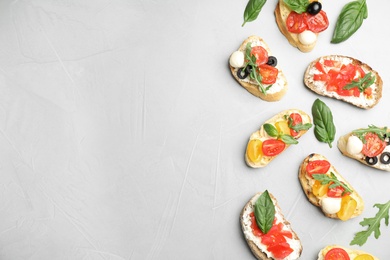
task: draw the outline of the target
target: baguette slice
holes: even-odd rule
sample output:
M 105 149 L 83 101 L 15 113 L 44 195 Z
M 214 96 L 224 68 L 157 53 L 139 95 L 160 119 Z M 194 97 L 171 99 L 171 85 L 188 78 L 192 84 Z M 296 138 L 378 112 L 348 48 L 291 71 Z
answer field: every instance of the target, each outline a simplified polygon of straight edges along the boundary
M 270 124 L 274 125 L 280 122 L 287 122 L 284 116 L 289 116 L 293 114 L 300 114 L 302 118 L 302 124 L 312 124 L 312 120 L 310 116 L 302 110 L 296 109 L 289 109 L 281 112 L 277 114 L 265 122 L 261 125 L 260 129 L 252 133 L 247 144 L 245 155 L 245 161 L 248 166 L 254 168 L 261 168 L 266 166 L 274 159 L 279 155 L 273 156 L 260 155 L 258 160 L 252 160 L 250 154 L 257 153 L 258 149 L 262 150 L 262 147 L 253 147 L 252 142 L 260 141 L 263 142 L 269 139 L 276 139 L 273 137 L 269 136 L 266 132 L 264 128 L 264 124 Z M 306 130 L 300 130 L 294 138 L 297 140 L 304 134 L 308 131 Z M 286 144 L 284 149 L 282 152 L 290 146 L 289 144 Z M 284 134 L 290 134 L 289 133 Z
M 349 194 L 350 198 L 356 201 L 356 207 L 353 212 L 350 216 L 343 216 L 342 219 L 344 221 L 356 217 L 362 213 L 364 209 L 364 204 L 363 200 L 356 190 L 345 180 L 331 163 L 322 155 L 313 153 L 306 157 L 300 165 L 298 177 L 301 184 L 302 188 L 308 199 L 314 206 L 320 207 L 325 216 L 331 218 L 340 219 L 337 213 L 332 213 L 328 211 L 325 205 L 325 201 L 328 197 L 326 193 L 320 197 L 315 195 L 313 190 L 313 186 L 315 183 L 314 179 L 308 175 L 307 170 L 307 165 L 311 162 L 319 160 L 324 160 L 329 162 L 330 167 L 326 173 L 327 174 L 333 173 L 337 178 L 340 181 L 347 185 L 353 192 Z M 331 197 L 330 200 L 334 200 Z M 341 199 L 339 203 L 341 205 Z
M 359 256 L 363 255 L 367 257 L 372 257 L 373 260 L 379 260 L 378 258 L 368 253 L 361 250 L 354 249 L 343 247 L 339 245 L 329 245 L 319 251 L 318 258 L 317 260 L 324 260 L 325 258 L 325 256 L 330 250 L 335 249 L 341 249 L 345 251 L 351 259 L 355 259 L 358 255 Z M 366 259 L 372 259 L 370 258 L 363 258 Z
M 289 15 L 292 11 L 289 8 L 284 2 L 283 0 L 279 0 L 279 1 L 276 6 L 274 13 L 275 15 L 275 19 L 280 31 L 286 38 L 292 46 L 296 47 L 301 51 L 306 53 L 312 51 L 316 45 L 318 36 L 320 34 L 316 33 L 315 32 L 316 39 L 313 43 L 307 44 L 302 44 L 299 39 L 298 34 L 289 32 L 286 26 L 286 21 Z
M 304 82 L 306 86 L 314 92 L 320 95 L 328 97 L 337 99 L 348 103 L 360 108 L 367 109 L 374 107 L 378 103 L 382 96 L 382 89 L 383 83 L 381 78 L 377 71 L 373 70 L 370 66 L 354 58 L 346 56 L 340 55 L 326 55 L 328 56 L 323 56 L 311 62 L 307 68 L 304 75 Z M 346 65 L 351 64 L 361 67 L 366 74 L 371 72 L 371 74 L 375 76 L 375 81 L 369 88 L 372 92 L 369 96 L 362 92 L 358 97 L 352 96 L 342 96 L 334 91 L 327 91 L 327 83 L 323 81 L 314 80 L 314 75 L 319 75 L 323 73 L 316 68 L 317 61 L 323 64 L 325 60 L 329 60 L 337 62 L 337 63 Z M 330 68 L 325 66 L 325 70 L 330 69 Z
M 254 235 L 252 227 L 251 228 L 252 223 L 250 214 L 254 212 L 254 205 L 259 197 L 263 192 L 259 192 L 252 197 L 246 204 L 241 212 L 240 217 L 240 222 L 243 233 L 247 243 L 256 258 L 256 259 L 267 260 L 271 260 L 275 259 L 272 253 L 268 251 L 266 245 L 262 244 L 260 238 Z M 293 260 L 299 258 L 302 252 L 302 244 L 296 232 L 292 229 L 291 225 L 285 218 L 278 203 L 276 198 L 270 193 L 269 194 L 275 207 L 275 212 L 276 224 L 283 223 L 283 230 L 290 231 L 292 235 L 292 239 L 286 238 L 286 239 L 293 251 L 286 259 Z
M 383 143 L 384 149 L 381 153 L 376 156 L 372 157 L 365 156 L 362 152 L 363 142 L 358 138 L 354 131 L 362 130 L 363 128 L 358 129 L 344 135 L 340 137 L 337 143 L 338 149 L 343 155 L 358 161 L 363 164 L 371 167 L 377 169 L 390 172 L 390 147 L 389 142 L 390 130 L 386 127 L 378 127 L 388 133 L 387 135 L 382 137 L 387 144 Z
M 229 67 L 232 74 L 236 81 L 249 92 L 253 95 L 262 99 L 266 101 L 279 101 L 286 94 L 288 87 L 287 80 L 283 72 L 277 64 L 276 66 L 278 72 L 277 81 L 267 90 L 265 94 L 260 91 L 257 83 L 253 80 L 248 77 L 244 79 L 240 79 L 237 75 L 238 68 L 234 67 L 229 63 Z M 258 36 L 250 36 L 242 43 L 238 49 L 238 51 L 245 53 L 247 43 L 251 43 L 251 47 L 257 46 L 261 46 L 268 52 L 268 56 L 272 56 L 271 50 L 267 44 L 263 39 Z M 263 84 L 264 88 L 271 86 L 269 84 Z

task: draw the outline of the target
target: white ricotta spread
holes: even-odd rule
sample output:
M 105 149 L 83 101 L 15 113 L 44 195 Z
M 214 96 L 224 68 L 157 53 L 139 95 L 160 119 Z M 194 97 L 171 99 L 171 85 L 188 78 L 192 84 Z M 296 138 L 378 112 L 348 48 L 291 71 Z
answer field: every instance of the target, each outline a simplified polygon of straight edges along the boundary
M 298 34 L 298 38 L 299 42 L 303 44 L 304 45 L 310 45 L 316 42 L 317 38 L 317 35 L 313 32 L 309 30 L 306 30 Z
M 241 68 L 243 67 L 245 63 L 244 54 L 242 51 L 236 51 L 232 53 L 229 60 L 230 66 L 234 67 L 235 68 Z

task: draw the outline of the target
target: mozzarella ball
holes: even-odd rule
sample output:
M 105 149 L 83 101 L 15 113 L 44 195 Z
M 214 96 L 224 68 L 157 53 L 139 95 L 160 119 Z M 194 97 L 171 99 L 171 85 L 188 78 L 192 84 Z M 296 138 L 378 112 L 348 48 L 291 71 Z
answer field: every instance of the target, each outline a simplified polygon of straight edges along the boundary
M 244 53 L 241 51 L 236 51 L 232 53 L 229 60 L 230 66 L 234 67 L 235 68 L 240 68 L 244 67 L 245 61 L 244 57 Z
M 313 32 L 309 30 L 306 30 L 299 34 L 298 33 L 298 38 L 299 42 L 300 42 L 304 45 L 310 45 L 316 42 L 317 38 L 317 35 Z
M 346 150 L 349 154 L 353 155 L 358 154 L 362 151 L 363 147 L 363 142 L 356 136 L 352 135 L 348 137 L 347 143 Z
M 323 211 L 328 214 L 334 214 L 340 211 L 341 207 L 341 198 L 338 198 L 326 197 L 321 200 L 321 206 Z

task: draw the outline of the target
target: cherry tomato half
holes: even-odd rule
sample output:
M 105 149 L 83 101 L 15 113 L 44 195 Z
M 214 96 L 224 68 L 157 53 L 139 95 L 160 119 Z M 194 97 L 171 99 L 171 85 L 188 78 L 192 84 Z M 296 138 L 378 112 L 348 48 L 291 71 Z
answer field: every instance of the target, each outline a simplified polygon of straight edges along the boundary
M 313 174 L 323 174 L 327 173 L 331 165 L 330 165 L 329 161 L 325 160 L 313 160 L 308 163 L 306 167 L 306 171 L 308 175 L 308 176 L 312 177 Z
M 318 14 L 314 15 L 307 14 L 306 17 L 306 23 L 309 30 L 315 33 L 318 33 L 324 31 L 329 25 L 329 23 L 328 18 L 326 14 L 322 9 Z
M 294 126 L 298 124 L 301 124 L 302 122 L 302 118 L 300 114 L 298 113 L 291 113 L 289 117 L 292 119 L 292 126 Z M 290 129 L 290 135 L 294 137 L 298 135 L 299 132 L 296 131 L 292 129 Z
M 275 139 L 268 139 L 263 142 L 262 151 L 263 149 L 263 154 L 266 156 L 275 156 L 279 154 L 285 149 L 286 145 L 283 141 Z
M 307 29 L 306 18 L 307 14 L 305 13 L 299 14 L 293 11 L 288 16 L 286 22 L 287 30 L 292 33 L 300 33 L 306 30 Z
M 333 248 L 327 252 L 324 259 L 327 260 L 350 260 L 350 258 L 348 254 L 344 249 L 340 248 Z
M 261 82 L 265 84 L 272 84 L 276 82 L 278 74 L 278 69 L 272 66 L 265 64 L 259 66 L 259 72 L 262 78 Z
M 349 195 L 350 194 L 349 192 L 345 192 L 345 189 L 341 186 L 337 186 L 333 188 L 329 188 L 327 192 L 327 195 L 328 197 L 339 198 L 345 195 Z
M 364 143 L 362 153 L 367 156 L 370 157 L 374 157 L 382 153 L 382 152 L 386 146 L 387 145 L 385 141 L 380 139 L 377 134 L 371 133 L 367 133 L 364 138 L 366 142 Z
M 256 65 L 259 66 L 263 64 L 266 64 L 268 60 L 268 53 L 266 49 L 261 46 L 254 46 L 253 48 L 252 46 L 251 55 L 252 55 L 256 57 Z

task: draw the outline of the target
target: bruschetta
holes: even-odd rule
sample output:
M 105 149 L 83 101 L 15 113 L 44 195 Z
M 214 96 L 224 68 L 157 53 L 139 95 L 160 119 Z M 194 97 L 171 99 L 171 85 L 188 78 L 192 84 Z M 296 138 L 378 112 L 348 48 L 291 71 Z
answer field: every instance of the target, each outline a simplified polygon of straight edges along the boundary
M 316 45 L 319 33 L 327 29 L 329 25 L 328 18 L 326 12 L 322 10 L 322 3 L 319 1 L 306 0 L 301 1 L 293 0 L 279 0 L 274 12 L 277 24 L 280 30 L 292 46 L 296 47 L 303 52 L 310 52 Z
M 340 137 L 337 144 L 338 148 L 342 154 L 346 156 L 356 160 L 368 166 L 381 170 L 386 171 L 390 171 L 390 130 L 386 127 L 378 127 L 370 124 L 367 128 L 363 128 L 357 129 L 351 132 Z
M 278 64 L 277 58 L 273 56 L 269 47 L 263 39 L 257 36 L 250 36 L 241 44 L 237 51 L 234 51 L 229 58 L 229 64 L 230 70 L 233 76 L 242 87 L 255 96 L 267 101 L 278 101 L 284 96 L 288 88 L 288 84 L 285 76 Z
M 271 118 L 261 125 L 260 129 L 252 133 L 247 144 L 245 155 L 245 161 L 247 165 L 253 168 L 259 168 L 267 166 L 269 163 L 292 144 L 298 144 L 297 140 L 312 127 L 312 120 L 310 116 L 302 110 L 296 109 L 289 109 L 281 112 Z
M 305 71 L 304 80 L 305 85 L 311 90 L 320 95 L 344 101 L 360 108 L 369 109 L 375 106 L 379 101 L 382 96 L 382 87 L 383 83 L 381 78 L 377 71 L 373 70 L 370 66 L 354 58 L 341 55 L 330 55 L 326 56 L 323 56 L 311 62 Z
M 240 214 L 240 221 L 242 230 L 246 241 L 257 260 L 258 259 L 266 260 L 281 259 L 295 260 L 299 258 L 302 252 L 302 244 L 298 236 L 292 228 L 290 223 L 286 220 L 281 210 L 275 197 L 267 191 L 256 193 L 246 204 Z
M 302 188 L 308 199 L 315 206 L 320 207 L 325 216 L 345 221 L 361 214 L 364 208 L 364 203 L 362 198 L 354 188 L 347 182 L 330 162 L 322 155 L 313 153 L 306 157 L 301 164 L 299 170 L 299 178 Z
M 319 251 L 318 258 L 317 260 L 371 260 L 379 260 L 378 258 L 368 253 L 361 250 L 354 249 L 343 247 L 339 245 L 329 245 Z

